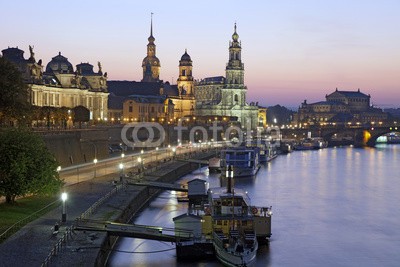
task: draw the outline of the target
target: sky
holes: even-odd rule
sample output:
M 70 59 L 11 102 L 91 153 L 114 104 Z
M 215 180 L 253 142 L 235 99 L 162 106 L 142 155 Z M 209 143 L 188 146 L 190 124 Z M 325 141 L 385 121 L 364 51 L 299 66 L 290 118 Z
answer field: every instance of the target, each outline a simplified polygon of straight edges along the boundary
M 131 0 L 121 1 L 83 0 L 55 1 L 1 0 L 0 33 L 0 50 L 10 47 L 18 47 L 25 51 L 25 58 L 29 57 L 29 45 L 34 46 L 36 60 L 42 59 L 45 65 L 60 51 L 74 66 L 82 62 L 89 62 L 97 68 L 97 62 L 100 61 L 110 80 L 142 80 L 141 62 L 146 55 L 146 48 L 150 31 L 150 15 L 153 11 L 153 34 L 155 38 L 156 54 L 161 63 L 160 79 L 175 83 L 178 76 L 178 63 L 186 48 L 193 61 L 193 76 L 197 79 L 225 75 L 225 67 L 228 60 L 228 49 L 235 21 L 242 46 L 242 61 L 245 67 L 245 83 L 248 88 L 247 101 L 257 101 L 260 105 L 270 106 L 278 104 L 294 108 L 298 107 L 306 98 L 308 102 L 324 101 L 326 95 L 336 90 L 359 90 L 370 95 L 372 104 L 381 108 L 400 107 L 400 0 L 261 0 L 173 1 L 157 0 L 137 1 Z

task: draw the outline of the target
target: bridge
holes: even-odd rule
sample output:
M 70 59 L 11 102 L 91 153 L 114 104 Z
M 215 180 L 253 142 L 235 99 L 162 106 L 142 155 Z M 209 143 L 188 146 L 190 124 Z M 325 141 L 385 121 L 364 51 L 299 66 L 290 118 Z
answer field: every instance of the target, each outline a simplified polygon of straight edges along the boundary
M 86 220 L 77 220 L 75 223 L 74 230 L 81 231 L 89 231 L 106 232 L 111 235 L 118 236 L 138 238 L 145 239 L 162 241 L 171 242 L 178 242 L 189 241 L 193 240 L 193 235 L 192 231 L 181 229 L 168 228 L 156 226 L 152 226 L 133 224 L 125 224 L 107 221 L 103 221 L 84 219 Z
M 354 146 L 375 146 L 377 138 L 388 133 L 395 132 L 400 132 L 400 125 L 397 125 L 397 122 L 387 124 L 380 124 L 382 123 L 375 124 L 369 123 L 368 125 L 356 124 L 343 124 L 339 125 L 331 124 L 327 124 L 308 125 L 300 127 L 292 127 L 280 128 L 280 134 L 282 134 L 282 138 L 286 138 L 289 139 L 307 137 L 308 132 L 311 132 L 312 137 L 322 137 L 324 140 L 329 142 L 332 141 L 333 137 L 337 135 L 343 135 L 351 137 L 354 142 Z

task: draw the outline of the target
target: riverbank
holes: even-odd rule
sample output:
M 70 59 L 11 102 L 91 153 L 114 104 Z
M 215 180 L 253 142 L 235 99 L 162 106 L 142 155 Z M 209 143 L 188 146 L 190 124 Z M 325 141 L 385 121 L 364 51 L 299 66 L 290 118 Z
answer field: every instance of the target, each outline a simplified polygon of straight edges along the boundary
M 61 218 L 61 210 L 57 208 L 38 219 L 28 224 L 14 235 L 0 245 L 0 259 L 3 266 L 20 266 L 41 265 L 46 258 L 48 266 L 90 266 L 96 262 L 100 264 L 106 260 L 109 247 L 101 250 L 103 245 L 112 244 L 112 240 L 106 240 L 106 234 L 94 233 L 72 232 L 67 235 L 68 226 L 72 225 L 75 219 L 85 214 L 91 219 L 106 220 L 125 222 L 149 200 L 159 192 L 155 190 L 134 186 L 118 186 L 119 190 L 110 197 L 99 204 L 93 212 L 88 212 L 100 197 L 108 195 L 114 187 L 111 181 L 118 180 L 118 174 L 114 173 L 76 184 L 68 187 L 67 223 L 61 225 L 58 235 L 52 235 L 52 226 Z M 146 172 L 145 179 L 156 180 L 165 182 L 169 179 L 177 179 L 182 175 L 191 171 L 196 165 L 185 162 L 170 161 L 160 164 Z M 206 154 L 201 153 L 191 154 L 195 158 L 204 158 Z M 49 253 L 54 256 L 48 257 Z

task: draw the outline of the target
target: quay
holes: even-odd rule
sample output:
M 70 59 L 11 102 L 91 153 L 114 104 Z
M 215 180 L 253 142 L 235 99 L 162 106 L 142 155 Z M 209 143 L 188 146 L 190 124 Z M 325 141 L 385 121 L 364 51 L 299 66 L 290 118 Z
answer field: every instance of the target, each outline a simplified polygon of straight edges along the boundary
M 74 231 L 73 226 L 77 220 L 91 219 L 96 220 L 111 221 L 119 223 L 126 223 L 151 200 L 158 195 L 160 189 L 143 186 L 128 185 L 127 181 L 116 185 L 112 183 L 118 177 L 118 173 L 113 173 L 75 184 L 67 187 L 69 197 L 67 207 L 67 222 L 61 225 L 58 235 L 52 235 L 52 227 L 62 216 L 59 208 L 54 209 L 40 218 L 26 225 L 15 234 L 0 244 L 0 260 L 3 266 L 97 266 L 104 265 L 118 237 L 110 236 L 106 233 L 86 231 Z M 160 164 L 137 175 L 140 179 L 155 182 L 172 183 L 182 176 L 198 168 L 198 164 L 181 161 L 171 160 Z M 195 153 L 191 152 L 191 157 L 195 159 L 204 160 L 212 156 L 215 152 L 204 150 Z

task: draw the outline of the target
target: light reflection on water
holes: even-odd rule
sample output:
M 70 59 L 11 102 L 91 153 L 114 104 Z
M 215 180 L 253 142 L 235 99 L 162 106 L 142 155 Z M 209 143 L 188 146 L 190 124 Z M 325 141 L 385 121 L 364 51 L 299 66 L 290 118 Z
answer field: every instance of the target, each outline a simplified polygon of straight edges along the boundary
M 297 151 L 288 155 L 282 155 L 261 168 L 256 178 L 235 179 L 235 186 L 246 189 L 249 193 L 253 204 L 263 206 L 273 205 L 272 236 L 270 245 L 259 249 L 255 266 L 399 266 L 400 258 L 400 175 L 399 146 L 379 145 L 376 149 L 334 148 L 315 151 Z M 148 266 L 152 267 L 171 266 L 220 266 L 218 261 L 192 262 L 177 262 L 174 245 L 169 243 L 136 239 L 121 238 L 116 249 L 133 253 L 114 252 L 110 259 L 109 266 Z M 172 218 L 186 212 L 186 203 L 177 203 L 175 192 L 165 192 L 135 219 L 134 223 L 173 227 Z M 210 187 L 219 186 L 220 182 L 218 175 L 210 175 L 203 169 L 181 179 L 184 181 L 199 178 L 209 181 Z M 161 253 L 136 253 L 165 250 L 169 250 Z

